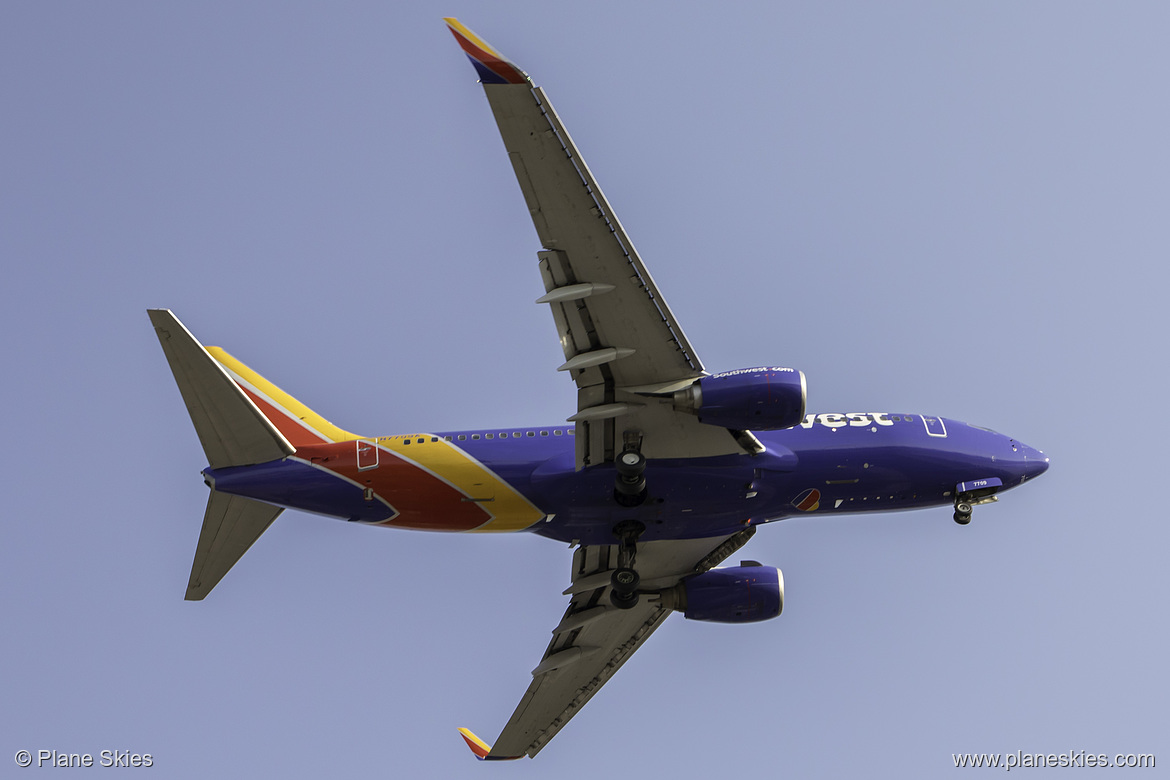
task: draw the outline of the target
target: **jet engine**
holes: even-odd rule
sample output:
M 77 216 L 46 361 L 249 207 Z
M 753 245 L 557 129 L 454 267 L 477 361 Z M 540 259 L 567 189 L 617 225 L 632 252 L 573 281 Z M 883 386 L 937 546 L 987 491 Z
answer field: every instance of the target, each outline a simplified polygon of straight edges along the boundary
M 743 561 L 739 567 L 717 568 L 689 578 L 660 594 L 663 605 L 681 612 L 689 619 L 709 622 L 732 623 L 758 622 L 779 616 L 783 610 L 784 587 L 782 571 L 774 567 L 764 566 L 754 561 Z
M 791 368 L 773 367 L 759 367 L 736 370 L 701 378 L 686 388 L 673 393 L 673 405 L 676 410 L 696 414 L 702 423 L 738 430 L 774 430 L 794 427 L 804 419 L 806 404 L 806 383 L 804 373 Z

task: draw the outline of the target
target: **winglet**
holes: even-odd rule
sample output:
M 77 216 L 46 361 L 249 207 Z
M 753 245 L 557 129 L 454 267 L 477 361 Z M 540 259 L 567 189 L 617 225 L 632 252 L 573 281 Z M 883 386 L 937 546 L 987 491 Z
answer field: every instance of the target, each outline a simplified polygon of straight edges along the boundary
M 471 750 L 479 760 L 484 760 L 492 748 L 471 731 L 469 729 L 460 727 L 458 731 Z
M 453 35 L 469 58 L 478 73 L 482 84 L 525 84 L 529 82 L 528 76 L 519 68 L 508 60 L 499 52 L 455 18 L 443 18 Z
M 477 759 L 482 760 L 515 760 L 523 756 L 490 756 L 491 746 L 487 744 L 467 728 L 458 728 L 460 734 Z

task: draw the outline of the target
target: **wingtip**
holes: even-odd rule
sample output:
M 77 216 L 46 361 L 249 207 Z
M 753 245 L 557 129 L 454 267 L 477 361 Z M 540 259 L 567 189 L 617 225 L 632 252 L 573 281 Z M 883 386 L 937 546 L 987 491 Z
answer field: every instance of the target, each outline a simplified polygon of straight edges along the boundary
M 487 744 L 470 730 L 461 726 L 458 730 L 464 740 L 477 759 L 484 760 L 490 752 L 491 746 Z
M 461 727 L 457 730 L 478 760 L 516 760 L 524 756 L 494 756 L 490 755 L 492 748 L 469 729 Z
M 528 84 L 529 79 L 526 73 L 506 58 L 498 51 L 454 17 L 444 17 L 444 21 L 475 68 L 483 84 Z

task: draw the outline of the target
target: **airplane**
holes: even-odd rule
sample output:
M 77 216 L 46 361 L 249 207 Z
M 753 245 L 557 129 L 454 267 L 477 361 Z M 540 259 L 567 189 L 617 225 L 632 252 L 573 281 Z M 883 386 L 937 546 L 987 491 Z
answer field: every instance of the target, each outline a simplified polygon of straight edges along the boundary
M 573 546 L 569 602 L 520 702 L 493 745 L 458 729 L 475 756 L 486 761 L 535 756 L 674 611 L 699 622 L 744 623 L 776 618 L 783 610 L 784 582 L 781 570 L 751 560 L 721 568 L 763 525 L 786 519 L 950 506 L 954 522 L 967 525 L 975 508 L 1046 472 L 1049 458 L 1014 438 L 949 418 L 900 411 L 808 412 L 805 374 L 787 366 L 765 366 L 710 373 L 704 367 L 545 94 L 521 69 L 453 17 L 445 22 L 478 73 L 542 247 L 536 255 L 546 293 L 535 302 L 548 306 L 566 358 L 560 367 L 577 385 L 577 405 L 564 424 L 361 436 L 335 426 L 221 348 L 203 346 L 169 309 L 148 312 L 208 460 L 203 476 L 210 492 L 185 598 L 203 600 L 285 508 L 384 527 L 453 532 L 529 532 Z

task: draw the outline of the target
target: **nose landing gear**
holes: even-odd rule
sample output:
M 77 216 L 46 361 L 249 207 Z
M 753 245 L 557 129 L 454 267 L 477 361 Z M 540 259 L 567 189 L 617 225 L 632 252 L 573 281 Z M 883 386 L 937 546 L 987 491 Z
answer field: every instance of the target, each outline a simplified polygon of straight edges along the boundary
M 1002 488 L 1002 481 L 997 478 L 987 478 L 962 482 L 955 486 L 954 511 L 953 520 L 960 525 L 966 525 L 970 523 L 974 505 L 984 504 L 996 502 L 998 498 L 995 494 Z

